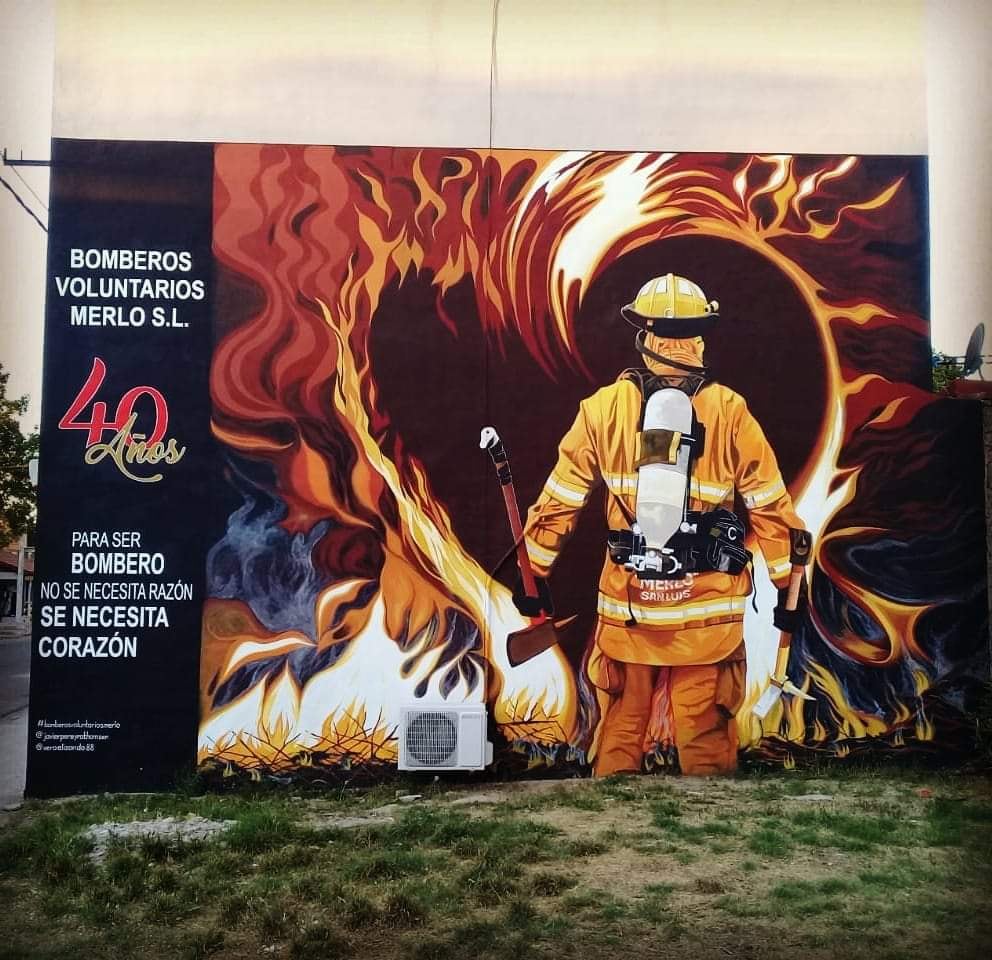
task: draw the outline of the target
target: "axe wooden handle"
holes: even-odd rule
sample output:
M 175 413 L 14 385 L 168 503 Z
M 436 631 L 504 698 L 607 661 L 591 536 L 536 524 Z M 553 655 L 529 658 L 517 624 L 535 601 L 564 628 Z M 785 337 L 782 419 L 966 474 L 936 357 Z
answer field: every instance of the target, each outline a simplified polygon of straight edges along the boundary
M 516 545 L 517 561 L 525 593 L 528 597 L 535 598 L 539 596 L 535 578 L 526 547 L 518 502 L 513 483 L 507 455 L 497 432 L 490 426 L 481 431 L 480 446 L 489 452 L 493 461 L 501 487 L 513 541 Z M 547 618 L 542 615 L 538 620 L 542 621 Z
M 516 544 L 517 556 L 517 561 L 526 595 L 533 598 L 538 597 L 538 590 L 526 547 L 515 490 L 512 481 L 501 486 L 512 535 Z
M 792 612 L 797 609 L 801 587 L 805 570 L 804 566 L 793 564 L 786 599 L 785 610 Z M 791 644 L 791 633 L 784 630 L 780 632 L 777 657 L 773 677 L 779 680 L 785 680 Z
M 812 542 L 811 534 L 804 530 L 790 530 L 790 552 L 791 570 L 785 602 L 785 610 L 792 612 L 797 609 L 801 590 L 805 574 L 805 568 L 809 561 Z M 781 630 L 775 669 L 773 676 L 780 680 L 785 680 L 791 644 L 791 633 Z

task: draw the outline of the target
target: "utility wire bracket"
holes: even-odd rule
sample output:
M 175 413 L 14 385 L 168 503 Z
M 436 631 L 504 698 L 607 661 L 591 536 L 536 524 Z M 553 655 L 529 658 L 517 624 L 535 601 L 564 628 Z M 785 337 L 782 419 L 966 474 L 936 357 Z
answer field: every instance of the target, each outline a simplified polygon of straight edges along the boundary
M 20 166 L 51 167 L 51 160 L 38 160 L 24 159 L 22 150 L 19 158 L 9 158 L 7 149 L 3 147 L 2 156 L 2 162 L 4 166 L 16 167 Z

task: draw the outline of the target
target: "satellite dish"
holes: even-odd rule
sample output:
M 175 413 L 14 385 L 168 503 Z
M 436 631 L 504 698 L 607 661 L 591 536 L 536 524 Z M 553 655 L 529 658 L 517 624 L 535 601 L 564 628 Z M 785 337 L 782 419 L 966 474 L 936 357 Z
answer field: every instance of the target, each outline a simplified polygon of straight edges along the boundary
M 984 324 L 979 322 L 974 329 L 969 340 L 963 362 L 963 376 L 967 377 L 976 372 L 980 371 L 984 359 L 982 354 L 985 332 Z

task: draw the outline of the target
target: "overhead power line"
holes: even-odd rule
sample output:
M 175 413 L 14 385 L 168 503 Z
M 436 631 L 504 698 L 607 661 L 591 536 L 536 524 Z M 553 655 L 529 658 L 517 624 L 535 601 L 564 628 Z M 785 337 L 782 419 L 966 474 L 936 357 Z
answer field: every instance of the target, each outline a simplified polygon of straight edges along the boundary
M 46 213 L 48 212 L 48 206 L 44 201 L 32 187 L 28 181 L 21 175 L 15 166 L 11 166 L 11 168 L 16 177 L 20 180 Z
M 47 234 L 48 230 L 47 226 L 43 223 L 29 206 L 25 202 L 13 187 L 0 175 L 0 182 L 15 198 L 20 205 L 32 218 L 41 228 Z

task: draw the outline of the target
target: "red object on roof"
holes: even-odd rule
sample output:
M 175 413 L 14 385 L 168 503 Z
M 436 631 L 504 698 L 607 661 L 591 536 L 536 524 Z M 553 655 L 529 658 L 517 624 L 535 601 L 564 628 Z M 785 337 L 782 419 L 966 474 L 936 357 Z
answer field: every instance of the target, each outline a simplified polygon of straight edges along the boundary
M 983 399 L 992 399 L 992 381 L 965 379 L 958 379 L 951 382 L 948 386 L 947 391 L 949 395 L 958 398 Z
M 0 571 L 16 573 L 18 568 L 18 544 L 15 542 L 0 549 Z M 32 576 L 34 571 L 34 558 L 33 551 L 26 556 L 25 561 L 24 570 L 26 576 Z

